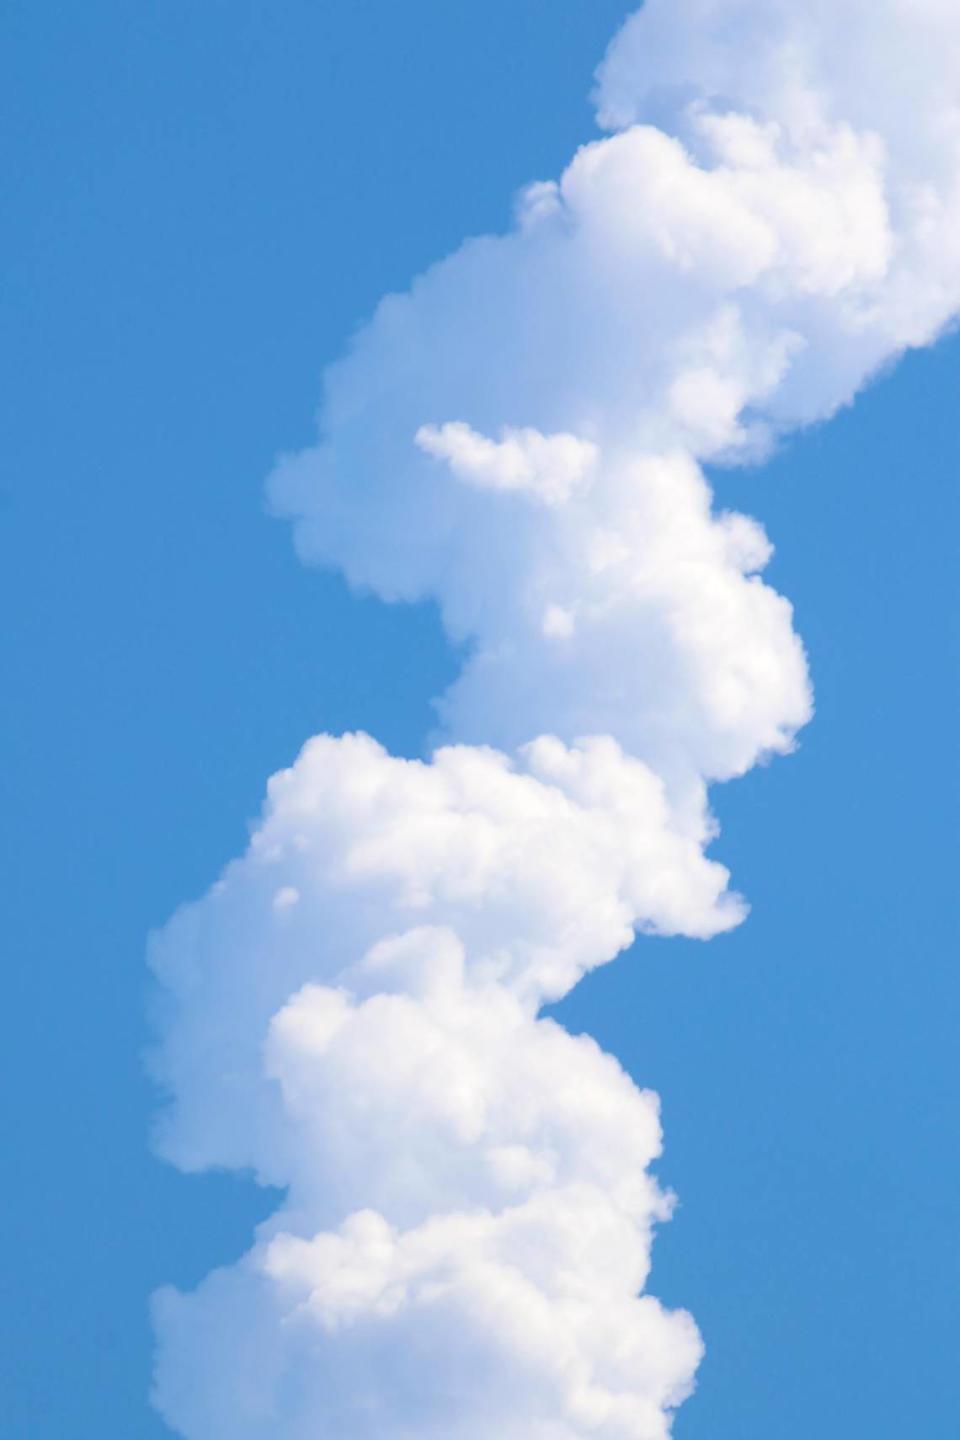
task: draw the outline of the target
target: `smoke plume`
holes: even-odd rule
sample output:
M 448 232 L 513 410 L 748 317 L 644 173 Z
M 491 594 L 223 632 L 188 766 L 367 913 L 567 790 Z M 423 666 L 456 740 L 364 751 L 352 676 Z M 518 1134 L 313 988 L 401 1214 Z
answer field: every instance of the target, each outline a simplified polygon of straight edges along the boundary
M 246 854 L 156 938 L 152 957 L 167 1015 L 154 1064 L 166 1094 L 158 1145 L 181 1169 L 245 1168 L 286 1195 L 246 1256 L 188 1293 L 158 1294 L 156 1405 L 186 1440 L 662 1440 L 693 1381 L 702 1346 L 693 1320 L 644 1294 L 652 1235 L 671 1205 L 648 1171 L 661 1146 L 657 1101 L 586 1037 L 573 1037 L 539 1012 L 644 932 L 707 938 L 739 923 L 746 908 L 706 849 L 715 836 L 706 789 L 789 747 L 812 711 L 805 658 L 787 603 L 761 579 L 772 548 L 753 519 L 715 510 L 702 466 L 755 462 L 787 431 L 826 418 L 904 349 L 932 342 L 960 304 L 960 11 L 951 0 L 651 0 L 616 35 L 597 74 L 596 106 L 604 136 L 578 150 L 560 179 L 528 186 L 509 234 L 472 240 L 381 306 L 325 380 L 317 445 L 280 461 L 268 484 L 273 508 L 293 520 L 299 553 L 390 601 L 435 598 L 447 630 L 469 658 L 438 706 L 437 745 L 428 761 L 394 759 L 369 736 L 317 737 L 269 785 L 265 811 Z

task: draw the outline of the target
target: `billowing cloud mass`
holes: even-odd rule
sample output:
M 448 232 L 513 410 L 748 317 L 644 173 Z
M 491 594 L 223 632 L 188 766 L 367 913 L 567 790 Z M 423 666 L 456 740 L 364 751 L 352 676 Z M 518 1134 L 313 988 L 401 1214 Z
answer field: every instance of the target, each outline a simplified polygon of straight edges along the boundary
M 754 520 L 715 509 L 702 466 L 757 460 L 786 430 L 828 417 L 902 350 L 931 342 L 960 307 L 960 11 L 952 0 L 650 0 L 617 34 L 597 74 L 600 138 L 579 150 L 560 179 L 528 187 L 509 234 L 470 241 L 380 308 L 326 379 L 317 446 L 281 460 L 269 482 L 273 508 L 293 519 L 299 553 L 391 601 L 432 597 L 468 659 L 439 706 L 437 748 L 426 762 L 394 759 L 368 736 L 318 737 L 274 780 L 248 852 L 156 938 L 152 956 L 165 1010 L 155 1069 L 167 1095 L 157 1144 L 182 1169 L 246 1168 L 287 1193 L 248 1255 L 187 1294 L 158 1295 L 156 1404 L 186 1440 L 664 1440 L 702 1353 L 694 1321 L 644 1295 L 653 1229 L 671 1210 L 649 1169 L 661 1147 L 657 1103 L 587 1038 L 569 1036 L 540 1010 L 644 932 L 707 938 L 738 923 L 746 908 L 706 849 L 714 837 L 706 789 L 789 747 L 812 711 L 806 664 L 788 604 L 761 579 L 771 546 Z

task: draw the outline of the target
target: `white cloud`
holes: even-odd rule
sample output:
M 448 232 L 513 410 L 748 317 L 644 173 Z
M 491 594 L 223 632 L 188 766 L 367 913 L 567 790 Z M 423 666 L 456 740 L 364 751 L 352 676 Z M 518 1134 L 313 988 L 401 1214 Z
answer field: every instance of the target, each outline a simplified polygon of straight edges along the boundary
M 545 436 L 533 429 L 505 429 L 501 440 L 496 442 L 478 434 L 462 422 L 450 422 L 440 427 L 426 425 L 421 427 L 414 438 L 421 449 L 438 459 L 446 461 L 455 477 L 480 487 L 525 493 L 548 505 L 562 505 L 586 479 L 597 458 L 594 446 L 569 434 Z
M 743 903 L 727 891 L 728 871 L 702 854 L 710 823 L 702 804 L 681 818 L 670 810 L 661 780 L 608 739 L 588 740 L 571 749 L 545 737 L 528 746 L 514 763 L 492 750 L 458 746 L 438 751 L 431 763 L 394 759 L 367 736 L 312 739 L 294 767 L 270 781 L 268 808 L 245 857 L 231 865 L 203 901 L 182 909 L 154 944 L 153 963 L 173 1009 L 157 1071 L 177 1100 L 164 1119 L 160 1147 L 185 1169 L 216 1165 L 255 1169 L 266 1181 L 288 1185 L 301 1145 L 284 1139 L 290 1114 L 264 1061 L 264 1045 L 276 1016 L 305 985 L 357 988 L 358 967 L 386 939 L 411 932 L 455 936 L 475 1004 L 499 995 L 498 1024 L 565 993 L 585 971 L 608 961 L 631 942 L 635 929 L 707 938 L 738 923 Z M 337 1184 L 353 1183 L 345 1165 Z M 406 989 L 415 990 L 413 965 Z
M 695 1326 L 685 1312 L 666 1312 L 653 1298 L 636 1295 L 647 1270 L 648 1244 L 641 1228 L 613 1208 L 601 1190 L 581 1186 L 550 1191 L 498 1212 L 445 1213 L 412 1230 L 398 1231 L 374 1211 L 357 1212 L 336 1231 L 304 1238 L 281 1233 L 263 1241 L 240 1266 L 213 1274 L 188 1301 L 168 1290 L 157 1297 L 157 1319 L 164 1341 L 158 1370 L 170 1420 L 185 1435 L 229 1434 L 232 1440 L 313 1440 L 318 1435 L 355 1436 L 368 1440 L 553 1440 L 667 1440 L 670 1411 L 687 1395 L 702 1349 Z
M 781 430 L 828 416 L 905 346 L 928 343 L 953 316 L 960 298 L 960 112 L 953 88 L 960 19 L 941 5 L 881 3 L 783 4 L 653 0 L 622 30 L 601 70 L 601 113 L 618 133 L 582 147 L 558 182 L 535 185 L 510 234 L 473 241 L 420 277 L 407 296 L 390 296 L 327 379 L 318 446 L 281 461 L 270 484 L 275 507 L 295 518 L 299 551 L 392 599 L 436 595 L 452 635 L 473 640 L 476 653 L 443 712 L 447 734 L 512 747 L 546 727 L 567 740 L 603 728 L 641 758 L 719 779 L 740 773 L 768 751 L 784 750 L 810 714 L 801 654 L 789 634 L 790 612 L 730 561 L 696 464 L 756 455 Z M 593 448 L 589 484 L 573 487 L 563 506 L 507 510 L 480 484 L 536 487 L 518 435 L 577 439 Z M 621 564 L 600 571 L 591 560 L 613 534 L 622 545 Z M 561 611 L 581 644 L 544 650 Z M 596 654 L 606 655 L 607 684 L 597 686 Z M 667 758 L 679 713 L 688 721 Z
M 526 190 L 509 234 L 472 241 L 380 306 L 345 359 L 327 373 L 318 444 L 279 463 L 269 485 L 275 509 L 294 518 L 299 552 L 391 600 L 436 597 L 451 637 L 470 641 L 468 662 L 438 708 L 444 744 L 427 763 L 394 759 L 367 736 L 319 737 L 274 781 L 248 853 L 157 938 L 153 959 L 168 1011 L 155 1069 L 169 1096 L 158 1144 L 182 1168 L 245 1167 L 288 1192 L 248 1257 L 186 1295 L 159 1296 L 157 1405 L 187 1440 L 313 1440 L 319 1433 L 352 1440 L 663 1440 L 701 1353 L 694 1323 L 644 1295 L 652 1227 L 670 1211 L 648 1170 L 660 1150 L 657 1104 L 586 1038 L 569 1036 L 537 1011 L 644 931 L 707 938 L 739 922 L 745 909 L 705 850 L 713 835 L 705 788 L 789 747 L 812 709 L 805 659 L 788 604 L 761 577 L 771 546 L 754 520 L 715 509 L 703 466 L 759 458 L 784 430 L 828 417 L 901 350 L 933 340 L 960 305 L 960 12 L 950 0 L 649 0 L 615 38 L 598 74 L 598 109 L 609 135 L 581 148 L 560 178 Z
M 606 738 L 570 747 L 541 737 L 514 762 L 493 750 L 454 746 L 427 763 L 394 759 L 365 735 L 311 740 L 295 766 L 271 780 L 267 810 L 245 857 L 229 867 L 204 900 L 181 911 L 157 940 L 152 959 L 170 1008 L 157 1074 L 174 1099 L 159 1137 L 160 1149 L 183 1168 L 252 1168 L 261 1180 L 285 1187 L 287 1197 L 246 1262 L 210 1277 L 193 1296 L 160 1295 L 157 1403 L 182 1435 L 305 1437 L 320 1432 L 385 1437 L 580 1436 L 662 1440 L 669 1410 L 689 1390 L 701 1345 L 691 1319 L 638 1296 L 647 1276 L 652 1228 L 671 1208 L 648 1171 L 660 1151 L 659 1105 L 590 1040 L 537 1015 L 538 1007 L 630 942 L 635 927 L 707 936 L 736 923 L 742 912 L 722 867 L 703 858 L 707 814 L 677 821 L 658 777 Z

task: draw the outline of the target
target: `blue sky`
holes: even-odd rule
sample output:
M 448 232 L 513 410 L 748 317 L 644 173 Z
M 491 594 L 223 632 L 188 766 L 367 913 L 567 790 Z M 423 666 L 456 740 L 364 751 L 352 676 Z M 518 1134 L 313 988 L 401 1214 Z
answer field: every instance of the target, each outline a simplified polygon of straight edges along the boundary
M 436 694 L 456 670 L 432 610 L 387 608 L 295 563 L 287 527 L 265 517 L 261 485 L 277 451 L 309 442 L 320 373 L 379 299 L 468 235 L 504 226 L 513 192 L 528 178 L 554 174 L 591 128 L 590 73 L 626 7 L 607 3 L 249 3 L 136 7 L 94 2 L 82 7 L 8 5 L 2 49 L 6 188 L 3 421 L 4 748 L 6 1236 L 0 1429 L 13 1440 L 167 1434 L 145 1403 L 151 1344 L 145 1297 L 164 1280 L 186 1285 L 240 1252 L 269 1201 L 232 1177 L 185 1180 L 149 1156 L 152 1097 L 140 1063 L 147 1036 L 144 936 L 240 849 L 269 773 L 291 760 L 307 734 L 363 727 L 401 754 L 420 754 Z M 793 602 L 811 660 L 819 710 L 796 753 L 713 793 L 724 832 L 716 850 L 754 906 L 747 925 L 708 944 L 650 939 L 585 981 L 559 1008 L 568 1028 L 588 1030 L 663 1098 L 667 1150 L 659 1172 L 683 1202 L 654 1249 L 653 1291 L 695 1313 L 709 1347 L 697 1394 L 678 1414 L 678 1440 L 946 1433 L 956 1412 L 957 1256 L 956 701 L 957 341 L 905 362 L 829 425 L 791 441 L 764 470 L 717 473 L 718 499 L 761 517 L 778 548 L 770 578 Z

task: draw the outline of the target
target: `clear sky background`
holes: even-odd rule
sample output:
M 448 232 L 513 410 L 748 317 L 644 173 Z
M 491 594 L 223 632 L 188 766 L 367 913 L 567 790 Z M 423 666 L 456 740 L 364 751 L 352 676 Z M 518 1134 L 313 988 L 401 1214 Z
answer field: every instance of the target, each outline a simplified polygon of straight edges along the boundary
M 296 564 L 285 525 L 265 518 L 260 487 L 276 451 L 309 442 L 321 371 L 379 299 L 470 234 L 503 227 L 518 185 L 555 174 L 591 128 L 590 73 L 627 6 L 610 0 L 166 0 L 165 4 L 7 0 L 0 51 L 4 206 L 2 436 L 4 1030 L 1 1434 L 8 1440 L 156 1440 L 168 1432 L 146 1407 L 151 1345 L 146 1296 L 162 1281 L 186 1285 L 243 1250 L 271 1199 L 231 1176 L 186 1180 L 154 1162 L 146 1144 L 153 1100 L 140 1065 L 147 1038 L 144 936 L 240 850 L 269 773 L 290 761 L 311 732 L 365 727 L 397 753 L 420 754 L 436 694 L 456 668 L 430 609 L 386 608 Z M 565 1025 L 590 1032 L 663 1097 L 667 1150 L 659 1172 L 683 1202 L 656 1245 L 652 1291 L 694 1311 L 709 1347 L 697 1395 L 679 1412 L 677 1440 L 888 1440 L 953 1433 L 958 1411 L 958 946 L 957 585 L 960 341 L 905 362 L 830 425 L 794 440 L 762 471 L 717 473 L 718 499 L 762 518 L 778 548 L 769 578 L 794 601 L 817 687 L 818 713 L 796 754 L 713 793 L 724 834 L 715 849 L 755 907 L 745 927 L 708 945 L 651 939 L 585 981 L 560 1009 Z

